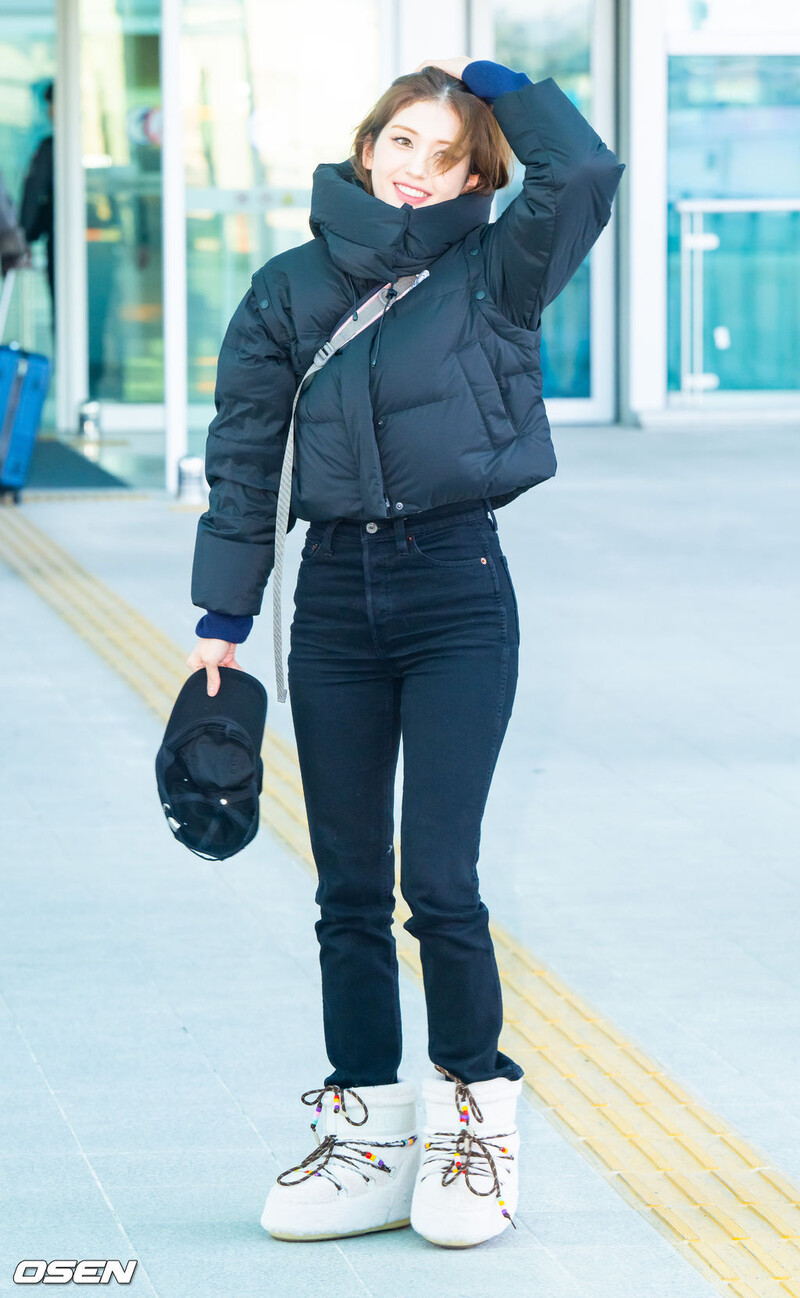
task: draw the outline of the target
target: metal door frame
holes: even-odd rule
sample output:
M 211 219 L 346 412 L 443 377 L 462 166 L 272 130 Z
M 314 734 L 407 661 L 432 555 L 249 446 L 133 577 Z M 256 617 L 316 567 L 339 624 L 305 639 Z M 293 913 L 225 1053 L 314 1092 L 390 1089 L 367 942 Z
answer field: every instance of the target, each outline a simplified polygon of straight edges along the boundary
M 621 416 L 624 422 L 648 426 L 688 411 L 685 393 L 667 391 L 667 172 L 668 62 L 671 55 L 707 54 L 738 55 L 800 54 L 800 29 L 717 33 L 711 31 L 689 32 L 669 28 L 666 8 L 649 0 L 625 0 L 620 19 L 623 54 L 621 62 L 623 160 L 628 163 L 621 212 L 623 257 L 620 264 L 622 329 L 621 344 L 622 357 Z M 774 393 L 734 394 L 702 392 L 703 411 L 725 413 L 772 398 L 781 401 Z M 697 398 L 693 395 L 689 404 L 696 410 Z
M 82 159 L 82 139 L 80 73 L 80 6 L 77 0 L 56 0 L 55 17 L 56 72 L 54 98 L 54 222 L 56 306 L 55 339 L 56 428 L 61 436 L 76 434 L 79 408 L 88 395 L 88 306 L 85 181 Z

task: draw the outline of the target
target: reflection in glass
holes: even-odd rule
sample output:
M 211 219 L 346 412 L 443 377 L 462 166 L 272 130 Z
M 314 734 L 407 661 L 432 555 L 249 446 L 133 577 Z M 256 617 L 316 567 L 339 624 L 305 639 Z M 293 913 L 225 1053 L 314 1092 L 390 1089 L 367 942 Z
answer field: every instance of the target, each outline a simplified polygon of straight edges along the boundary
M 81 0 L 81 91 L 86 200 L 88 306 L 89 393 L 92 398 L 130 402 L 163 402 L 163 362 L 161 252 L 161 156 L 159 39 L 160 10 L 154 0 Z

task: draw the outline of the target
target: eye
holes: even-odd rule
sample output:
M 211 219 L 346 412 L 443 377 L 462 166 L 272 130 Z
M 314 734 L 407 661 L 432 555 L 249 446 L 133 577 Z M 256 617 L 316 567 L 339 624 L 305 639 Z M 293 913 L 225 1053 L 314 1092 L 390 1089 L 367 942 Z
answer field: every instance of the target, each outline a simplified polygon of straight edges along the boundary
M 391 137 L 393 142 L 400 144 L 404 142 L 409 144 L 412 142 L 406 137 Z M 435 156 L 442 156 L 446 153 L 446 149 L 442 149 L 444 150 L 439 150 Z

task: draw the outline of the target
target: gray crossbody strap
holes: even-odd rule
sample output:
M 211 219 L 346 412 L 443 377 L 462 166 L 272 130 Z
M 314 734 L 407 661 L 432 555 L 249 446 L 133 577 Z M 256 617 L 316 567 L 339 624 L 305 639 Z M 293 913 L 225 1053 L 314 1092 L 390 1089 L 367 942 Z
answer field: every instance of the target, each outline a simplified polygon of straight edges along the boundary
M 355 320 L 351 314 L 318 351 L 298 386 L 293 403 L 279 487 L 276 513 L 273 579 L 273 634 L 277 697 L 279 702 L 285 702 L 287 694 L 284 682 L 281 616 L 281 594 L 283 559 L 287 532 L 292 480 L 295 412 L 300 395 L 316 374 L 337 351 L 379 319 L 381 315 L 403 296 L 429 275 L 428 269 L 419 274 L 402 277 L 392 285 L 384 285 L 357 310 Z M 388 299 L 389 287 L 394 289 L 395 295 Z

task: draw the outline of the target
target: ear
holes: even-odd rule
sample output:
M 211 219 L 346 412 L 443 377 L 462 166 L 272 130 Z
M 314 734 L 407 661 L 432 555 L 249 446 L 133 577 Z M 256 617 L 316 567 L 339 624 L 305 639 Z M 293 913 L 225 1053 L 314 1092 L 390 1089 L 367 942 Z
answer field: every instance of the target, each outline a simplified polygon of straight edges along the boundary
M 480 173 L 473 173 L 469 175 L 461 192 L 464 193 L 474 189 L 478 184 L 480 180 Z
M 369 134 L 365 140 L 362 149 L 361 161 L 365 169 L 371 170 L 373 165 L 373 143 L 372 138 Z

